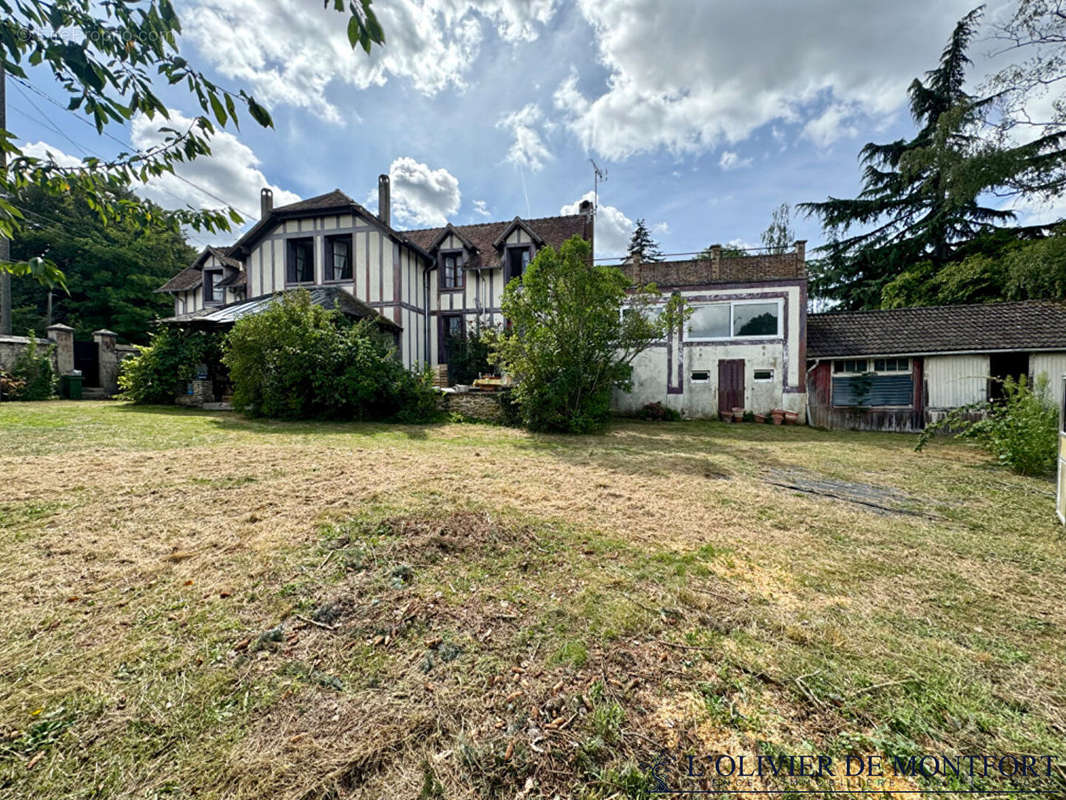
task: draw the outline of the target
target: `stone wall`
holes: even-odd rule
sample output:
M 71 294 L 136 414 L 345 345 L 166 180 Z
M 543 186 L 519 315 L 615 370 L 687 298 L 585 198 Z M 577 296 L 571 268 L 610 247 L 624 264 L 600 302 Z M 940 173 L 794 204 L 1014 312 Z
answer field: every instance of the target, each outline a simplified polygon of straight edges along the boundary
M 0 336 L 0 369 L 10 371 L 20 354 L 25 351 L 30 341 L 29 337 L 19 336 Z M 57 362 L 57 352 L 53 342 L 47 339 L 35 338 L 39 353 L 50 352 L 53 369 L 58 371 Z
M 203 407 L 205 403 L 210 403 L 214 401 L 213 383 L 209 380 L 194 380 L 190 382 L 191 389 L 191 393 L 178 394 L 175 398 L 175 404 L 194 407 Z
M 459 414 L 469 420 L 500 424 L 504 423 L 505 419 L 499 395 L 494 393 L 467 392 L 463 393 L 449 393 L 444 395 L 443 406 L 445 412 Z

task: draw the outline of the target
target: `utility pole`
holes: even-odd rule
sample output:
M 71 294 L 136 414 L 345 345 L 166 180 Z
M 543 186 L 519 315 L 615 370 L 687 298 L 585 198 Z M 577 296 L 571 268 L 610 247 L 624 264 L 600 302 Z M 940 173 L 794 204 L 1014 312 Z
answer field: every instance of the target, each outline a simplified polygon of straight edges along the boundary
M 12 331 L 12 308 L 11 275 L 6 271 L 0 270 L 0 335 L 10 335 Z M 0 62 L 0 130 L 6 131 L 6 70 Z M 10 241 L 0 234 L 0 262 L 10 262 Z M 5 150 L 0 149 L 0 175 L 6 176 L 7 159 Z

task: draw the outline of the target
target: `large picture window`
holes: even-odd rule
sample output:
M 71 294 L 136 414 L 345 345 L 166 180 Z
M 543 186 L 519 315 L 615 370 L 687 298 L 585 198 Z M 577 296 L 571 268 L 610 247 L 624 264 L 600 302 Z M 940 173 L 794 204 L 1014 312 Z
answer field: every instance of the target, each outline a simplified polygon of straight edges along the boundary
M 287 283 L 293 284 L 304 283 L 314 283 L 314 246 L 312 238 L 288 239 L 287 256 L 287 271 L 286 275 Z
M 325 270 L 326 280 L 335 281 L 352 280 L 352 238 L 349 234 L 341 236 L 331 236 L 326 238 L 325 259 L 326 259 Z
M 739 338 L 777 338 L 781 337 L 781 305 L 780 301 L 754 302 L 745 302 L 741 301 L 706 304 L 695 306 L 687 325 L 687 340 L 709 340 Z
M 448 290 L 462 288 L 462 266 L 460 253 L 444 253 L 441 257 L 441 288 Z

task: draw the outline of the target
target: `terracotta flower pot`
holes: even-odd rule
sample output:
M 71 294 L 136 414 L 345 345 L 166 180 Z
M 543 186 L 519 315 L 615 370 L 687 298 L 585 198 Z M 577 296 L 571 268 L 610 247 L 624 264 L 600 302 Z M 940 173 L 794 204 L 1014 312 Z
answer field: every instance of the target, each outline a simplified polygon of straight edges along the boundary
M 783 424 L 785 412 L 781 409 L 772 409 L 771 416 L 775 425 L 779 425 Z
M 755 422 L 760 424 L 764 424 L 766 420 L 766 415 L 762 414 L 755 414 L 754 416 Z
M 744 412 L 743 408 L 734 407 L 732 410 L 733 420 L 735 422 L 740 422 L 743 420 L 743 416 Z
M 793 425 L 798 424 L 799 418 L 798 412 L 788 411 L 784 411 L 784 419 L 786 424 Z

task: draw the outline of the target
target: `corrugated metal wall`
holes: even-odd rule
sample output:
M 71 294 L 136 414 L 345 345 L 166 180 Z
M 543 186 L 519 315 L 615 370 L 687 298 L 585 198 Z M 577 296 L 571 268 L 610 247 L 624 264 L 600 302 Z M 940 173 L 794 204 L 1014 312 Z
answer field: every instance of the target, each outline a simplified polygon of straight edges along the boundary
M 1029 372 L 1035 381 L 1042 374 L 1047 376 L 1049 383 L 1049 392 L 1054 399 L 1057 408 L 1062 407 L 1063 397 L 1063 383 L 1062 378 L 1066 373 L 1066 353 L 1035 353 L 1030 356 Z
M 989 374 L 989 357 L 985 355 L 954 355 L 950 356 L 930 356 L 925 359 L 925 378 L 928 389 L 928 407 L 933 409 L 952 408 L 982 401 L 987 398 L 987 382 Z

